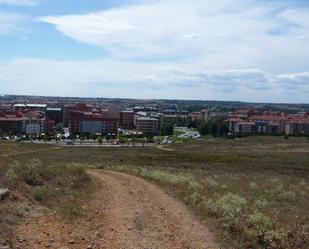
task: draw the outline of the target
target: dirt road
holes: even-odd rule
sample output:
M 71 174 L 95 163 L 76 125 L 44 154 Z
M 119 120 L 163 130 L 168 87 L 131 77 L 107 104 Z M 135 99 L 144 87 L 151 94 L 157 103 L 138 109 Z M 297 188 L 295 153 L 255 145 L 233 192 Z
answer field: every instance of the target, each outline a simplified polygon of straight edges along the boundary
M 92 176 L 97 178 L 102 185 L 94 195 L 92 200 L 83 208 L 90 214 L 89 217 L 73 223 L 61 221 L 53 215 L 41 216 L 18 228 L 18 239 L 15 246 L 32 249 L 40 248 L 75 249 L 97 248 L 116 249 L 186 249 L 190 248 L 195 249 L 217 248 L 209 231 L 195 219 L 181 203 L 166 194 L 159 188 L 139 178 L 125 174 L 95 170 L 89 172 Z

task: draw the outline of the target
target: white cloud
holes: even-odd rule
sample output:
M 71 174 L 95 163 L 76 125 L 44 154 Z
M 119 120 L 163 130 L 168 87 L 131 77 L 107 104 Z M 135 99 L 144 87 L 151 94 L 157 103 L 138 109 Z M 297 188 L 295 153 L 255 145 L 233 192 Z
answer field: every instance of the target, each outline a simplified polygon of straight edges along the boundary
M 193 1 L 177 0 L 162 0 L 154 2 L 147 1 L 142 4 L 126 6 L 109 10 L 81 15 L 53 16 L 41 17 L 42 21 L 55 25 L 56 29 L 65 35 L 80 42 L 95 45 L 107 51 L 117 58 L 146 58 L 147 60 L 165 58 L 180 58 L 202 63 L 210 69 L 223 68 L 259 68 L 276 72 L 297 69 L 299 65 L 303 66 L 308 62 L 309 48 L 299 37 L 309 35 L 307 11 L 295 8 L 290 10 L 279 11 L 278 4 L 265 4 L 249 0 L 228 0 L 224 1 L 210 0 L 197 0 Z
M 0 64 L 0 93 L 7 93 L 47 95 L 77 96 L 151 98 L 207 99 L 244 100 L 270 102 L 306 102 L 309 91 L 309 72 L 290 74 L 273 74 L 256 69 L 212 70 L 206 70 L 201 67 L 191 67 L 187 64 L 153 63 L 122 62 L 113 60 L 103 60 L 83 62 L 79 61 L 62 61 L 27 59 L 18 59 L 4 64 Z
M 0 5 L 13 5 L 17 6 L 22 5 L 26 5 L 31 6 L 37 4 L 38 0 L 0 0 Z
M 26 19 L 26 17 L 21 15 L 3 12 L 0 11 L 0 35 L 5 35 L 13 33 L 22 33 L 23 31 L 23 26 Z
M 278 15 L 279 17 L 286 20 L 287 21 L 304 28 L 308 28 L 309 26 L 309 17 L 308 12 L 309 14 L 309 8 L 289 8 L 282 12 Z
M 51 24 L 61 33 L 79 42 L 96 46 L 108 52 L 109 58 L 95 61 L 61 61 L 26 59 L 17 59 L 5 64 L 0 65 L 0 92 L 14 92 L 34 94 L 154 98 L 211 99 L 266 101 L 308 102 L 307 98 L 309 91 L 309 47 L 306 43 L 309 32 L 308 9 L 282 7 L 282 1 L 268 4 L 252 0 L 196 0 L 192 1 L 182 0 L 145 0 L 138 4 L 79 15 L 53 16 L 40 17 L 41 21 Z M 21 17 L 12 15 L 0 15 L 0 34 L 4 34 L 17 28 Z

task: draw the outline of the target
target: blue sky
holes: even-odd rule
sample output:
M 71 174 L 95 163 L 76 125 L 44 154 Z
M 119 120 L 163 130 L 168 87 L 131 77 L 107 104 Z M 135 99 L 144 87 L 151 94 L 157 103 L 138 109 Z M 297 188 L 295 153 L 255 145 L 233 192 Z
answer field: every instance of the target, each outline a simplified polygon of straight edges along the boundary
M 109 97 L 235 100 L 265 102 L 286 102 L 309 103 L 309 1 L 224 0 L 97 0 L 0 0 L 0 94 L 19 94 Z

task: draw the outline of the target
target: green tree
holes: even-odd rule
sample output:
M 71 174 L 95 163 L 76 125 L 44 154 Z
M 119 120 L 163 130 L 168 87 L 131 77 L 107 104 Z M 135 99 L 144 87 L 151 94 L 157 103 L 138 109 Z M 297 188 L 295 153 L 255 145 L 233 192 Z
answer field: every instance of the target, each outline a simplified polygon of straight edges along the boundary
M 167 125 L 163 125 L 162 130 L 161 132 L 163 136 L 169 136 L 173 134 L 174 130 L 174 126 L 171 124 L 165 124 Z
M 126 143 L 127 140 L 125 136 L 121 135 L 118 135 L 117 139 L 119 143 L 123 144 Z
M 200 134 L 203 136 L 205 136 L 209 134 L 209 128 L 207 123 L 205 122 L 201 125 L 200 125 L 198 129 Z
M 102 144 L 103 142 L 103 139 L 100 135 L 97 139 L 99 144 L 103 145 Z
M 216 120 L 213 120 L 209 122 L 209 127 L 210 127 L 209 131 L 210 129 L 210 134 L 215 137 L 219 136 L 218 135 L 218 125 Z
M 154 136 L 152 135 L 148 135 L 146 138 L 147 143 L 153 143 L 154 141 Z
M 64 127 L 63 123 L 58 123 L 55 128 L 57 132 L 61 132 L 62 134 L 62 132 L 64 128 Z

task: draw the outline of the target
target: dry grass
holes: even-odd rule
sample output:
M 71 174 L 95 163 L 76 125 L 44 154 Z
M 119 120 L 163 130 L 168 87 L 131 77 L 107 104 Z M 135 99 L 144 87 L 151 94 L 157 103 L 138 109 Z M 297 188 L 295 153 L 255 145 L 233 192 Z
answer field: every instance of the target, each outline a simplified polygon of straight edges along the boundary
M 309 141 L 304 138 L 290 138 L 286 140 L 280 137 L 250 137 L 238 140 L 225 140 L 221 139 L 209 140 L 200 143 L 171 145 L 172 151 L 166 151 L 155 148 L 109 148 L 67 147 L 56 151 L 47 145 L 0 144 L 0 164 L 0 175 L 4 176 L 9 164 L 15 160 L 28 162 L 33 158 L 38 158 L 43 165 L 76 163 L 93 167 L 115 169 L 138 175 L 157 183 L 184 202 L 204 221 L 213 229 L 223 248 L 298 248 L 302 249 L 309 248 L 309 214 L 308 210 L 309 202 Z M 16 154 L 20 151 L 33 151 L 37 149 L 41 150 L 51 148 L 38 153 Z M 15 152 L 13 157 L 4 155 Z
M 1 185 L 9 188 L 11 192 L 10 197 L 6 200 L 0 202 L 0 244 L 12 238 L 14 233 L 14 227 L 37 210 L 47 208 L 58 212 L 65 218 L 79 217 L 82 213 L 80 208 L 82 199 L 88 195 L 91 189 L 90 179 L 83 166 L 75 163 L 52 163 L 54 164 L 45 163 L 38 159 L 32 159 L 28 161 L 9 160 L 7 165 L 2 165 L 3 169 L 1 181 Z

